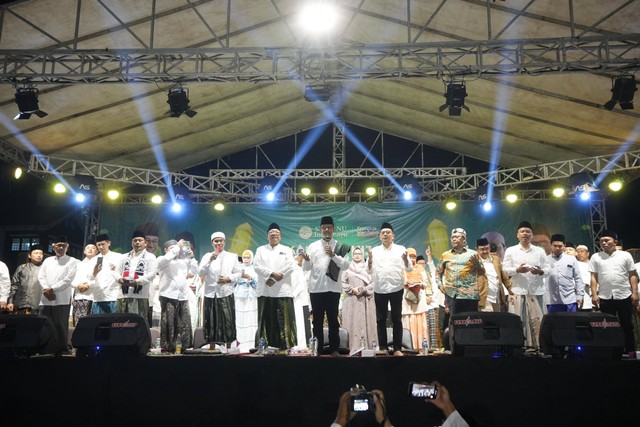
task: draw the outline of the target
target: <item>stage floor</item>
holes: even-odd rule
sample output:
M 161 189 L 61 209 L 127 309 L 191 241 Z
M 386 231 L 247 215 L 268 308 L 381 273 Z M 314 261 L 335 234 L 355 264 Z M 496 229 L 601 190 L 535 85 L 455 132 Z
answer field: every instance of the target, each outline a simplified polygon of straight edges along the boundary
M 596 426 L 633 425 L 640 393 L 640 360 L 602 361 L 567 360 L 532 357 L 498 359 L 443 356 L 386 357 L 366 358 L 351 357 L 235 356 L 206 356 L 184 355 L 102 360 L 77 359 L 70 357 L 2 361 L 3 386 L 0 395 L 2 423 L 14 420 L 19 426 L 54 425 L 128 426 L 175 425 L 186 426 L 261 425 L 328 427 L 334 419 L 340 394 L 356 384 L 386 392 L 389 417 L 395 426 L 437 426 L 442 422 L 439 410 L 421 400 L 406 395 L 409 381 L 438 380 L 449 388 L 455 404 L 472 426 Z

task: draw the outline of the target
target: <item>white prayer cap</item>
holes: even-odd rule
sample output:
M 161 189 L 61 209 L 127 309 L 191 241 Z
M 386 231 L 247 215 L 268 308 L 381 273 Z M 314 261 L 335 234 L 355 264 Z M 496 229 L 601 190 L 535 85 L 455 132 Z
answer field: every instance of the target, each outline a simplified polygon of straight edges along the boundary
M 215 232 L 211 235 L 211 239 L 210 240 L 212 241 L 217 238 L 221 238 L 225 240 L 226 240 L 226 237 L 224 233 L 222 232 Z

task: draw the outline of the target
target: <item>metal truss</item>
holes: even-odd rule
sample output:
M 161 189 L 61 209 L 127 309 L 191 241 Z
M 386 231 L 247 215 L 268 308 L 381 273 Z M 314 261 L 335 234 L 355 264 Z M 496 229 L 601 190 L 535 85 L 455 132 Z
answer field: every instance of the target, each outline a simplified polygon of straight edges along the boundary
M 592 249 L 591 253 L 595 253 L 599 245 L 599 238 L 601 237 L 602 233 L 607 228 L 606 207 L 604 199 L 592 199 L 590 206 L 590 220 L 592 239 Z
M 0 50 L 0 84 L 27 80 L 33 83 L 64 84 L 85 83 L 186 82 L 269 82 L 293 80 L 334 82 L 375 78 L 400 78 L 433 76 L 567 72 L 610 72 L 640 66 L 640 34 L 604 35 L 576 38 L 470 41 L 350 46 L 323 49 L 306 47 L 256 48 L 126 49 L 84 51 L 68 49 L 42 50 Z
M 25 167 L 29 165 L 30 158 L 30 154 L 27 152 L 17 148 L 1 139 L 0 140 L 0 158 L 10 164 Z
M 640 150 L 621 154 L 616 154 L 556 162 L 532 166 L 499 170 L 492 174 L 488 173 L 474 174 L 464 176 L 448 177 L 432 180 L 425 180 L 421 183 L 423 188 L 423 195 L 437 195 L 446 196 L 454 193 L 471 192 L 483 186 L 492 184 L 496 187 L 507 187 L 521 184 L 555 180 L 564 180 L 573 174 L 586 171 L 596 173 L 607 171 L 618 171 L 640 169 Z
M 573 174 L 586 171 L 597 173 L 640 169 L 640 150 L 619 155 L 600 156 L 497 171 L 493 174 L 487 173 L 466 175 L 466 168 L 391 168 L 383 171 L 373 168 L 349 168 L 341 170 L 325 169 L 299 169 L 289 170 L 267 169 L 235 169 L 211 170 L 208 177 L 83 161 L 32 155 L 29 164 L 31 172 L 67 175 L 88 175 L 100 180 L 122 182 L 157 187 L 175 186 L 183 188 L 193 193 L 208 194 L 212 197 L 238 203 L 254 203 L 260 201 L 259 180 L 269 176 L 289 180 L 326 179 L 382 179 L 389 176 L 400 177 L 404 174 L 410 174 L 419 179 L 422 189 L 420 200 L 442 200 L 455 195 L 473 194 L 476 189 L 491 183 L 499 190 L 523 184 L 566 179 Z M 323 199 L 304 197 L 287 187 L 282 202 L 311 201 L 319 204 Z M 392 186 L 383 186 L 377 197 L 379 201 L 392 201 L 398 199 Z M 335 197 L 328 197 L 325 201 L 334 203 L 338 201 Z M 539 192 L 536 198 L 542 197 Z

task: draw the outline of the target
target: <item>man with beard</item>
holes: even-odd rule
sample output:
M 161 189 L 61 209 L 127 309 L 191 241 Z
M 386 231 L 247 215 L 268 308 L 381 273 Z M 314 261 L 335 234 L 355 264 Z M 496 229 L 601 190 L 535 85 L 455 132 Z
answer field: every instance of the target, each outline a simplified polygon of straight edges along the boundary
M 558 312 L 575 312 L 582 307 L 584 295 L 584 284 L 579 269 L 578 262 L 575 257 L 565 252 L 564 235 L 558 234 L 551 235 L 551 242 L 552 254 L 548 256 L 550 267 L 550 273 L 547 279 L 547 284 L 549 295 L 549 303 L 547 307 L 549 313 Z

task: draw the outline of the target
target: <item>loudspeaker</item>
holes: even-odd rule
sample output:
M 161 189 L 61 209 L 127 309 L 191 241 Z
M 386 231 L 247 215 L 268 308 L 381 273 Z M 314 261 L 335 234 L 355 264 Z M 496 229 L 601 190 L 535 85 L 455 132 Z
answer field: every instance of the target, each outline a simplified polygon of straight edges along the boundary
M 51 354 L 55 352 L 57 348 L 57 336 L 51 319 L 46 316 L 32 315 L 2 315 L 0 318 L 0 357 L 5 358 L 25 358 L 35 354 Z
M 458 356 L 477 356 L 500 357 L 521 355 L 524 342 L 524 334 L 520 317 L 514 314 L 508 313 L 480 312 L 463 312 L 451 315 L 450 327 L 452 354 Z
M 126 357 L 144 356 L 148 353 L 150 346 L 150 332 L 146 320 L 139 314 L 130 314 L 113 313 L 109 314 L 91 315 L 79 319 L 72 337 L 72 344 L 76 349 L 76 357 L 93 358 Z
M 585 312 L 571 313 L 559 312 L 545 315 L 541 321 L 540 341 L 541 349 L 544 354 L 556 357 L 563 357 L 587 359 L 597 359 L 616 360 L 620 359 L 624 349 L 624 333 L 617 317 L 609 314 L 601 313 Z

